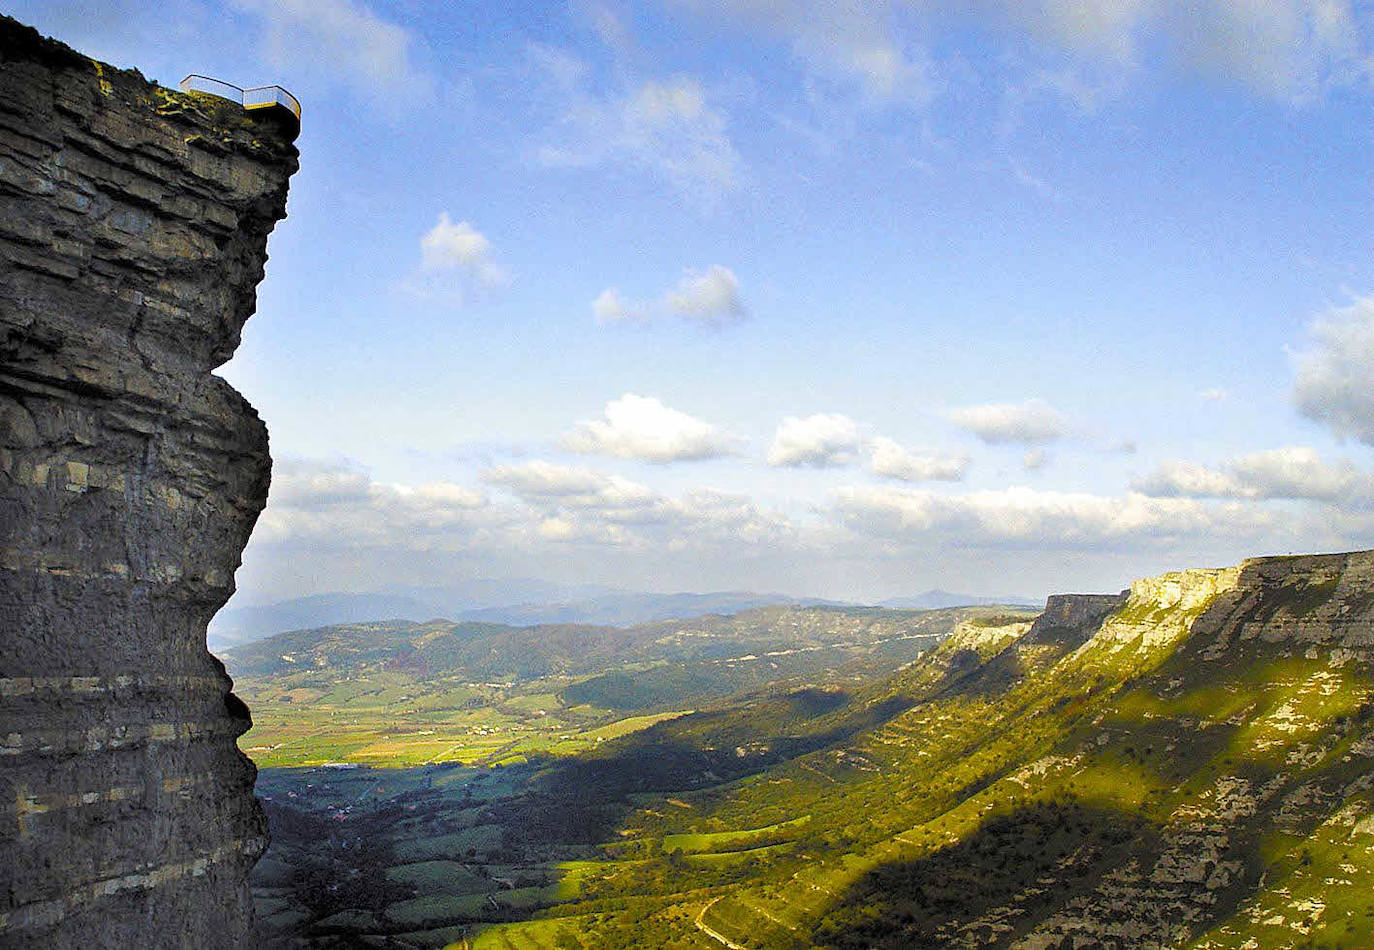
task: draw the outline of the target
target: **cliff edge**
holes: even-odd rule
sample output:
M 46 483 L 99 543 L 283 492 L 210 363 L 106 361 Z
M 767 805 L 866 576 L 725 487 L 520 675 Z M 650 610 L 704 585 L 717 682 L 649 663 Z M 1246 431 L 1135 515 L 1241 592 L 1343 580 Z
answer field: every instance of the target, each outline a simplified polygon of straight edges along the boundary
M 663 820 L 647 806 L 626 823 L 668 833 L 712 827 L 760 826 L 782 814 L 809 816 L 796 864 L 762 865 L 700 911 L 685 899 L 674 911 L 741 945 L 848 948 L 918 948 L 1264 950 L 1298 947 L 1374 947 L 1374 550 L 1350 553 L 1256 558 L 1229 568 L 1183 570 L 1137 581 L 1121 594 L 1055 596 L 1033 625 L 996 618 L 967 625 L 895 677 L 869 700 L 876 705 L 901 695 L 907 708 L 876 728 L 779 766 L 716 797 L 688 797 Z M 596 922 L 577 934 L 589 945 L 612 946 L 615 926 Z M 707 879 L 703 875 L 675 886 L 684 895 Z M 592 905 L 562 905 L 567 920 Z
M 266 497 L 270 471 L 266 429 L 246 400 L 211 372 L 234 352 L 263 274 L 267 236 L 284 213 L 288 179 L 298 166 L 292 128 L 256 119 L 228 100 L 161 89 L 139 75 L 95 62 L 0 16 L 0 761 L 0 946 L 217 948 L 251 946 L 252 918 L 246 875 L 266 844 L 265 822 L 252 792 L 255 770 L 234 743 L 250 722 L 221 665 L 205 648 L 206 623 L 233 591 L 234 569 Z

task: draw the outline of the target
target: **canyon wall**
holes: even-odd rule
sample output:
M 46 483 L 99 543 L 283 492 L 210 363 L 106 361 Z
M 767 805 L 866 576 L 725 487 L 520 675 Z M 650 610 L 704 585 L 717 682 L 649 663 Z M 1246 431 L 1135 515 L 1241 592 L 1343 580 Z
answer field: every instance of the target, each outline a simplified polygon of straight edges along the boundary
M 253 945 L 247 873 L 266 845 L 265 822 L 252 792 L 255 770 L 234 743 L 250 722 L 221 665 L 205 648 L 206 623 L 230 595 L 242 548 L 265 501 L 270 469 L 265 426 L 244 399 L 211 371 L 232 355 L 264 274 L 266 237 L 284 214 L 288 180 L 297 167 L 294 124 L 212 97 L 174 92 L 76 53 L 0 16 L 0 947 L 239 947 Z

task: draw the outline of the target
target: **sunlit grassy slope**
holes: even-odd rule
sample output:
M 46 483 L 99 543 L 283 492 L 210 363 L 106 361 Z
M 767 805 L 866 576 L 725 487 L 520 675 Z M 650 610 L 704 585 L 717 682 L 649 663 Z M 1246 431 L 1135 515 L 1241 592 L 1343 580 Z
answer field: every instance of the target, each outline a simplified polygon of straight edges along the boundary
M 285 634 L 230 651 L 226 657 L 238 691 L 253 710 L 254 727 L 239 743 L 261 767 L 284 767 L 346 763 L 390 767 L 446 763 L 470 765 L 511 764 L 531 756 L 572 754 L 679 713 L 742 691 L 787 684 L 860 682 L 893 670 L 939 640 L 961 619 L 993 615 L 987 608 L 916 611 L 812 607 L 761 608 L 730 617 L 715 616 L 626 628 L 562 625 L 522 628 L 494 624 L 398 621 L 344 625 Z
M 370 852 L 346 860 L 389 870 L 370 887 L 315 903 L 309 911 L 367 913 L 332 932 L 425 946 L 602 948 L 999 947 L 1360 948 L 1374 942 L 1374 555 L 1248 561 L 1242 569 L 1185 572 L 1135 584 L 1127 598 L 1057 599 L 1033 626 L 1014 617 L 967 618 L 941 646 L 887 678 L 839 687 L 788 687 L 662 722 L 569 756 L 498 769 L 391 770 L 412 780 L 351 817 Z M 299 892 L 280 888 L 280 915 L 299 907 Z M 323 947 L 329 927 L 305 930 Z
M 893 720 L 740 781 L 674 797 L 685 807 L 645 807 L 624 822 L 625 840 L 606 846 L 607 853 L 652 853 L 658 847 L 806 818 L 772 840 L 774 846 L 728 882 L 686 862 L 673 872 L 637 874 L 638 894 L 660 880 L 664 899 L 655 907 L 614 908 L 615 875 L 584 879 L 578 899 L 545 913 L 582 915 L 562 939 L 570 946 L 712 946 L 777 947 L 1112 946 L 1247 947 L 1374 947 L 1374 750 L 1370 557 L 1251 563 L 1244 571 L 1190 572 L 1139 584 L 1099 629 L 1051 631 L 1046 623 L 1007 645 L 986 636 L 981 655 L 953 640 L 867 699 L 871 704 L 901 696 L 915 704 Z

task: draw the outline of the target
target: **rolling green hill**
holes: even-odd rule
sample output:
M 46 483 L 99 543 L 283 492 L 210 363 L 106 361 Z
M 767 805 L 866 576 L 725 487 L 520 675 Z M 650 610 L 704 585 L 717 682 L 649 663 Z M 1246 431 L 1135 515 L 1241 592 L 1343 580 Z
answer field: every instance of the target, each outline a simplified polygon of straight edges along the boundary
M 411 778 L 344 816 L 371 850 L 355 877 L 375 876 L 365 898 L 308 899 L 287 868 L 276 897 L 314 918 L 302 931 L 314 945 L 329 945 L 320 914 L 357 912 L 343 933 L 412 946 L 527 947 L 1005 947 L 1354 948 L 1374 946 L 1374 552 L 1360 554 L 1258 559 L 1227 570 L 1187 571 L 1138 582 L 1122 595 L 1053 598 L 1032 625 L 1016 616 L 967 618 L 936 648 L 893 674 L 863 682 L 770 691 L 657 723 L 566 757 L 542 757 L 502 769 L 385 770 L 388 782 Z M 454 862 L 487 881 L 483 893 L 454 870 L 388 870 L 421 860 Z M 356 784 L 329 794 L 358 803 L 352 788 L 376 783 L 379 769 L 315 780 Z M 338 855 L 314 836 L 315 852 L 335 872 Z
M 278 635 L 228 652 L 225 657 L 239 692 L 253 710 L 255 726 L 240 742 L 262 767 L 343 763 L 402 766 L 448 762 L 509 764 L 531 754 L 568 755 L 655 721 L 651 716 L 692 710 L 750 690 L 853 685 L 890 673 L 940 641 L 963 619 L 994 616 L 1000 608 L 976 607 L 927 611 L 784 606 L 627 628 L 568 625 L 513 627 L 498 624 L 394 621 L 341 625 Z

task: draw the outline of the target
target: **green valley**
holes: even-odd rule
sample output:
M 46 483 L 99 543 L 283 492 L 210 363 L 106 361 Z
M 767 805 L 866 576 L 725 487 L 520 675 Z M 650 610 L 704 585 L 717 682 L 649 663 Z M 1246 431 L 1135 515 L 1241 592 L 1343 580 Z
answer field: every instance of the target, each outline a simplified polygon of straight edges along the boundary
M 1052 597 L 1038 617 L 985 608 L 898 617 L 864 614 L 868 632 L 830 641 L 822 666 L 779 668 L 776 680 L 733 680 L 687 704 L 674 685 L 641 697 L 640 673 L 669 668 L 683 681 L 722 659 L 700 645 L 728 628 L 766 641 L 790 608 L 763 624 L 745 615 L 676 624 L 653 641 L 690 654 L 660 661 L 636 633 L 615 649 L 625 665 L 594 706 L 587 683 L 607 683 L 613 669 L 570 659 L 513 684 L 468 686 L 510 733 L 464 754 L 399 768 L 423 753 L 393 725 L 419 722 L 380 700 L 457 715 L 415 699 L 453 689 L 442 676 L 369 683 L 367 691 L 321 694 L 281 704 L 336 716 L 353 701 L 359 723 L 384 718 L 397 751 L 389 760 L 370 745 L 321 749 L 335 764 L 264 771 L 258 783 L 273 823 L 274 847 L 255 878 L 263 923 L 284 946 L 537 947 L 1023 947 L 1360 948 L 1374 941 L 1374 553 L 1252 560 L 1235 569 L 1181 572 L 1138 582 L 1121 595 Z M 930 624 L 937 646 L 908 639 L 911 659 L 900 659 L 875 621 Z M 267 698 L 304 688 L 322 666 L 244 679 Z M 532 703 L 563 730 L 551 741 L 520 716 Z

